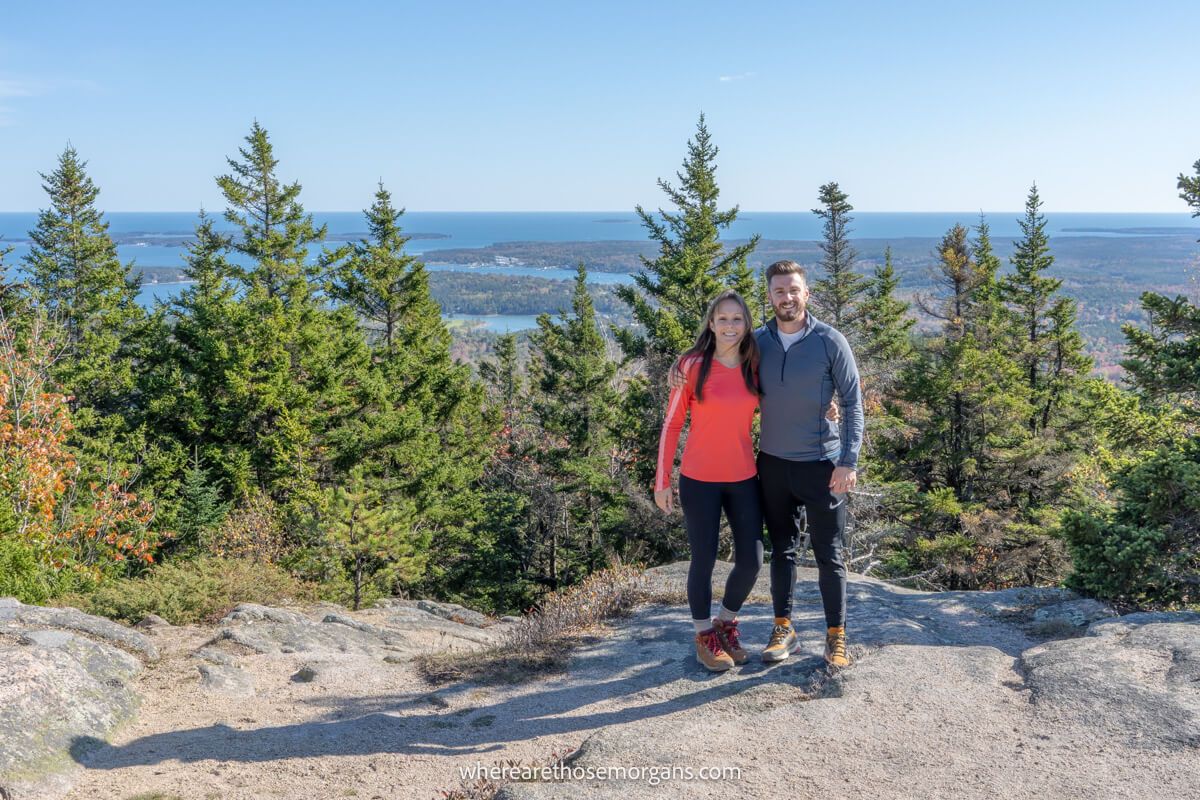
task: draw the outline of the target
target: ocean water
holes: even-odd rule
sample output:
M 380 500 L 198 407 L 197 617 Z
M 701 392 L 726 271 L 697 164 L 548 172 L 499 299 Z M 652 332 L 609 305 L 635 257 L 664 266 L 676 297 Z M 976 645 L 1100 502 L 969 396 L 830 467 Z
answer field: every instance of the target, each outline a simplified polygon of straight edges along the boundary
M 470 270 L 488 273 L 574 279 L 573 269 L 542 269 L 517 265 L 474 267 L 437 262 L 439 249 L 484 247 L 502 242 L 527 241 L 543 242 L 645 240 L 646 234 L 635 213 L 629 211 L 563 212 L 434 212 L 410 211 L 400 219 L 405 232 L 413 236 L 408 250 L 423 255 L 432 270 Z M 111 234 L 127 239 L 117 247 L 120 258 L 144 268 L 183 266 L 185 250 L 177 241 L 191 234 L 198 217 L 192 212 L 110 212 L 105 215 Z M 1046 213 L 1050 236 L 1148 236 L 1186 233 L 1200 239 L 1200 221 L 1185 213 Z M 855 212 L 851 230 L 852 238 L 887 239 L 939 237 L 957 222 L 971 227 L 979 221 L 979 212 Z M 744 239 L 757 233 L 767 240 L 819 240 L 822 221 L 810 212 L 743 212 L 725 234 L 725 239 Z M 0 247 L 13 247 L 5 262 L 16 266 L 29 249 L 28 231 L 36 225 L 36 212 L 4 212 L 0 214 Z M 316 223 L 327 225 L 329 236 L 355 239 L 366 236 L 366 222 L 360 212 L 313 212 Z M 1019 211 L 986 212 L 994 239 L 1019 236 Z M 533 328 L 532 317 L 483 317 L 484 325 L 493 330 Z M 180 290 L 180 284 L 146 284 L 140 299 L 149 306 L 157 299 L 165 300 Z M 594 272 L 588 278 L 597 283 L 629 283 L 629 275 Z M 213 215 L 219 229 L 228 225 L 217 215 Z

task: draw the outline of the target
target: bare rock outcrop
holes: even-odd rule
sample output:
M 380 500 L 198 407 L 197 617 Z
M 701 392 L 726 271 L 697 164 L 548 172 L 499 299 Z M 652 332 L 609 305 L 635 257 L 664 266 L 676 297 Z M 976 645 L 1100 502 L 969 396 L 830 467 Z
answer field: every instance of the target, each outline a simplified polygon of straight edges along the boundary
M 143 670 L 142 660 L 157 659 L 157 649 L 145 637 L 120 625 L 70 609 L 28 607 L 11 598 L 0 598 L 0 796 L 14 798 L 37 797 L 65 783 L 64 775 L 74 764 L 67 751 L 79 735 L 105 737 L 135 712 L 139 702 L 133 679 Z

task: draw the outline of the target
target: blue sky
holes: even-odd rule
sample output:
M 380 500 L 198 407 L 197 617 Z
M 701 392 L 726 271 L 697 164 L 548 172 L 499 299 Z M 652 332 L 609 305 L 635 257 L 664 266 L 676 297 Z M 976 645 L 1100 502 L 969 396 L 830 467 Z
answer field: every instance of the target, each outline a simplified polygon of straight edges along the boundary
M 256 118 L 271 132 L 284 177 L 304 183 L 304 201 L 311 210 L 354 210 L 368 205 L 377 178 L 412 210 L 620 210 L 661 204 L 656 178 L 674 175 L 701 110 L 721 151 L 718 174 L 723 200 L 753 210 L 811 209 L 820 183 L 837 179 L 860 211 L 1016 210 L 1034 179 L 1050 211 L 1185 211 L 1173 184 L 1200 156 L 1200 88 L 1188 57 L 1200 19 L 1198 2 L 961 2 L 823 3 L 597 2 L 224 2 L 40 2 L 6 3 L 0 28 L 0 211 L 31 210 L 45 205 L 37 172 L 49 170 L 69 140 L 89 162 L 107 210 L 182 210 L 222 207 L 214 181 Z

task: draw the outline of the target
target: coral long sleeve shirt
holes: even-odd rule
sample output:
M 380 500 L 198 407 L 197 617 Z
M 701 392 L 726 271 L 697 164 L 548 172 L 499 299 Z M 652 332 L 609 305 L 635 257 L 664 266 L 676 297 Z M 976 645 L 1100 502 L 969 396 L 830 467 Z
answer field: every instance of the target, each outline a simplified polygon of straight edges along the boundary
M 676 449 L 686 417 L 690 414 L 690 429 L 680 467 L 681 473 L 695 480 L 710 482 L 736 482 L 753 477 L 757 472 L 751 436 L 753 418 L 759 404 L 758 396 L 747 389 L 740 367 L 729 368 L 714 359 L 703 389 L 703 400 L 696 400 L 694 391 L 701 360 L 695 356 L 682 365 L 688 380 L 684 386 L 671 392 L 666 417 L 660 438 L 655 491 L 666 489 L 670 484 Z

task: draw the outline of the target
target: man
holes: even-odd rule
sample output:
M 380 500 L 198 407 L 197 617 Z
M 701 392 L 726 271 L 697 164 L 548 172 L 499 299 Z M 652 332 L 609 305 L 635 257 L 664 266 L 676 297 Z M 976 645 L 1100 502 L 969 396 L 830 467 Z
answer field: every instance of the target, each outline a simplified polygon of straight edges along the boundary
M 858 453 L 861 448 L 864 420 L 857 366 L 845 336 L 808 313 L 809 290 L 802 266 L 793 261 L 780 261 L 768 266 L 765 277 L 775 318 L 754 332 L 761 352 L 759 380 L 762 391 L 760 450 L 757 462 L 767 529 L 772 543 L 771 582 L 775 626 L 761 658 L 769 663 L 785 660 L 796 647 L 797 638 L 790 619 L 795 585 L 795 558 L 799 539 L 798 508 L 804 506 L 808 531 L 818 569 L 827 630 L 825 660 L 834 668 L 848 666 L 845 629 L 846 571 L 842 556 L 847 494 L 856 486 Z M 839 397 L 840 423 L 832 423 L 825 415 L 835 393 Z M 673 385 L 681 377 L 672 369 L 670 379 Z

